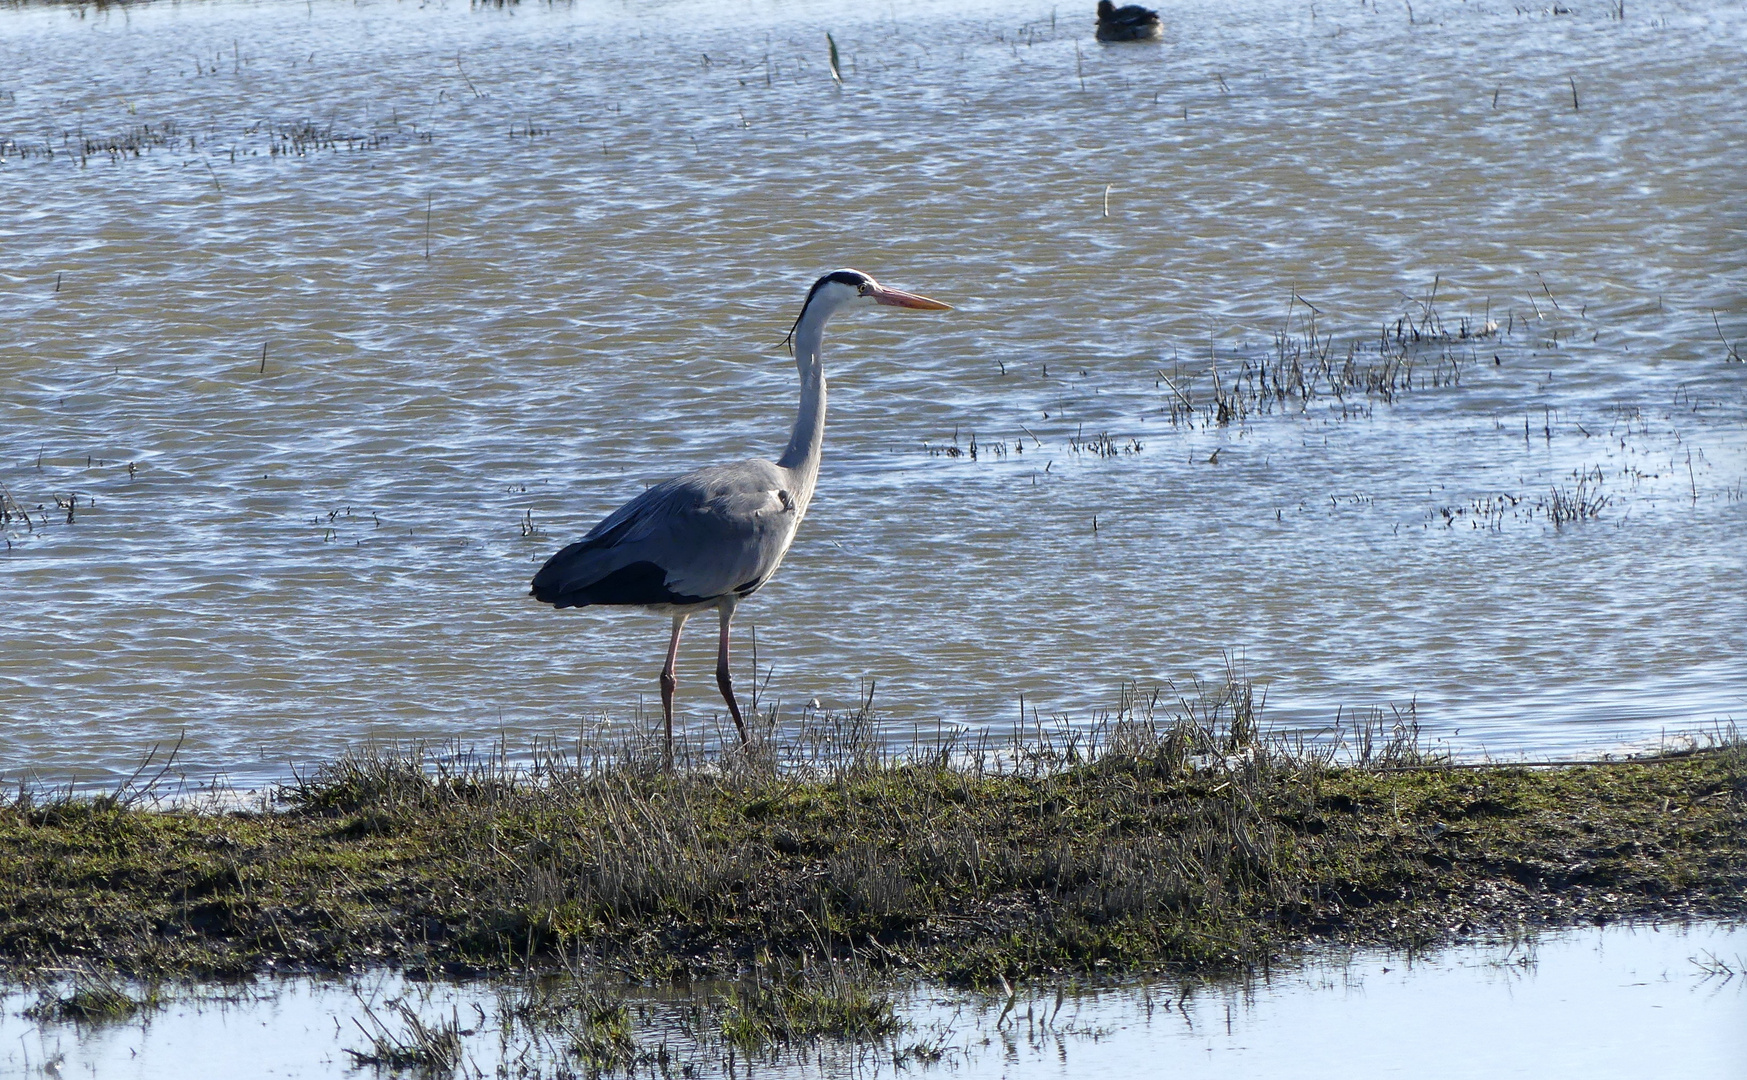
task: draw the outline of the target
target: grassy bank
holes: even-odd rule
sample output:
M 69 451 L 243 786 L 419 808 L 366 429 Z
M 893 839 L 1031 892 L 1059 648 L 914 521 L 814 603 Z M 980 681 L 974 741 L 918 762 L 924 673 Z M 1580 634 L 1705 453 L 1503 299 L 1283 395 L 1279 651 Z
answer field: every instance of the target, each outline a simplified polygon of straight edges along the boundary
M 1747 748 L 1739 742 L 1639 761 L 1553 768 L 1456 768 L 1421 758 L 1409 741 L 1365 742 L 1352 759 L 1258 740 L 1241 687 L 1161 721 L 1126 716 L 1103 730 L 1095 755 L 1082 743 L 882 756 L 863 717 L 834 720 L 824 754 L 814 728 L 810 766 L 775 760 L 798 746 L 769 740 L 748 754 L 666 776 L 644 748 L 524 770 L 489 762 L 437 766 L 408 755 L 343 759 L 285 791 L 277 813 L 142 809 L 125 799 L 22 796 L 0 808 L 0 963 L 18 974 L 89 960 L 145 977 L 392 965 L 434 973 L 471 974 L 586 962 L 652 978 L 715 976 L 831 958 L 973 986 L 1051 973 L 1216 970 L 1267 966 L 1320 939 L 1421 948 L 1470 933 L 1623 918 L 1747 915 Z

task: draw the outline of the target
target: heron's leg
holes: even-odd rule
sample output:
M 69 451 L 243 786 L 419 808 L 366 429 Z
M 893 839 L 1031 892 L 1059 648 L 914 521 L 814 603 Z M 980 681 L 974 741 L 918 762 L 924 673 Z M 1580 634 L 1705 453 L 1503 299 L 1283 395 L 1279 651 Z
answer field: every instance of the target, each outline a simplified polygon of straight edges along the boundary
M 734 695 L 730 667 L 730 627 L 734 609 L 732 604 L 724 604 L 720 609 L 720 628 L 718 662 L 716 674 L 719 688 L 727 704 L 741 739 L 743 747 L 748 741 L 748 733 Z
M 673 697 L 677 687 L 675 672 L 676 657 L 681 633 L 689 615 L 681 614 L 674 616 L 671 640 L 659 681 L 664 718 L 664 767 L 671 772 L 673 757 L 673 735 L 672 712 Z

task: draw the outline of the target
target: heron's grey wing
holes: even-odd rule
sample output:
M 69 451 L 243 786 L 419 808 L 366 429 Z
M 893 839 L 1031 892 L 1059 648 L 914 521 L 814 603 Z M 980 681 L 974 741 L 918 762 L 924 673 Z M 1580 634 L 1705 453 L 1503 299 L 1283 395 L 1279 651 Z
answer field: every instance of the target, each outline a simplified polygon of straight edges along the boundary
M 581 540 L 555 554 L 534 578 L 532 592 L 537 599 L 562 607 L 595 604 L 699 604 L 730 594 L 745 595 L 758 588 L 782 560 L 797 524 L 795 500 L 786 488 L 787 474 L 773 463 L 757 460 L 699 470 L 652 487 L 614 512 Z
M 798 504 L 788 488 L 788 474 L 772 463 L 756 459 L 688 474 L 686 488 L 692 494 L 658 522 L 646 541 L 657 562 L 668 570 L 668 586 L 685 594 L 711 596 L 749 593 L 760 587 L 781 562 L 798 525 Z

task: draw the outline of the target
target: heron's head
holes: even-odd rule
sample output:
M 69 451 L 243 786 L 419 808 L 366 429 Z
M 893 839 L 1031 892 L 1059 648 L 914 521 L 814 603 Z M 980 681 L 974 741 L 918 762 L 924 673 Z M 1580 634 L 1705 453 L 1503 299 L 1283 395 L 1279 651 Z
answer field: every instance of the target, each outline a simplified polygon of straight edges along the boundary
M 866 303 L 921 310 L 951 310 L 949 305 L 917 294 L 882 286 L 869 275 L 857 270 L 847 268 L 834 271 L 819 278 L 812 287 L 790 334 L 791 342 L 794 331 L 811 311 L 826 319 L 837 310 L 858 303 Z

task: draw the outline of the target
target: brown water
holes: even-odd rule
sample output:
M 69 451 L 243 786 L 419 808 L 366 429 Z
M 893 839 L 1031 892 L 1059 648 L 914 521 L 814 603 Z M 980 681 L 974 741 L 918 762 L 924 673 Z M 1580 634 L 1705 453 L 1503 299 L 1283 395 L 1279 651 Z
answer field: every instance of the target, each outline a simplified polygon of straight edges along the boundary
M 739 620 L 757 626 L 763 702 L 850 704 L 868 679 L 892 724 L 1011 725 L 1022 708 L 1080 723 L 1113 706 L 1124 680 L 1182 685 L 1233 658 L 1266 686 L 1273 720 L 1316 730 L 1342 709 L 1413 704 L 1432 737 L 1495 754 L 1597 752 L 1747 714 L 1747 424 L 1747 344 L 1747 14 L 1739 4 L 1582 4 L 1574 14 L 1429 0 L 1411 9 L 1359 4 L 1173 4 L 1162 47 L 1098 47 L 1083 11 L 1016 4 L 631 3 L 494 9 L 383 3 L 212 3 L 0 12 L 0 481 L 31 520 L 10 519 L 0 569 L 0 774 L 103 779 L 181 734 L 186 769 L 252 784 L 366 737 L 528 741 L 649 715 L 666 622 L 641 614 L 556 614 L 524 597 L 538 562 L 649 482 L 697 465 L 778 450 L 797 392 L 781 339 L 814 275 L 845 264 L 955 304 L 950 315 L 852 312 L 827 334 L 833 409 L 818 500 L 787 563 Z M 1220 424 L 1213 393 L 1278 360 L 1276 334 L 1303 346 L 1312 323 L 1333 368 L 1380 369 L 1379 332 L 1422 330 L 1407 390 L 1334 394 L 1313 364 L 1311 397 L 1255 400 Z M 712 636 L 702 627 L 681 654 L 683 719 L 713 731 Z M 1555 524 L 1553 493 L 1603 504 L 1598 517 Z M 826 67 L 827 29 L 843 60 L 841 88 Z

